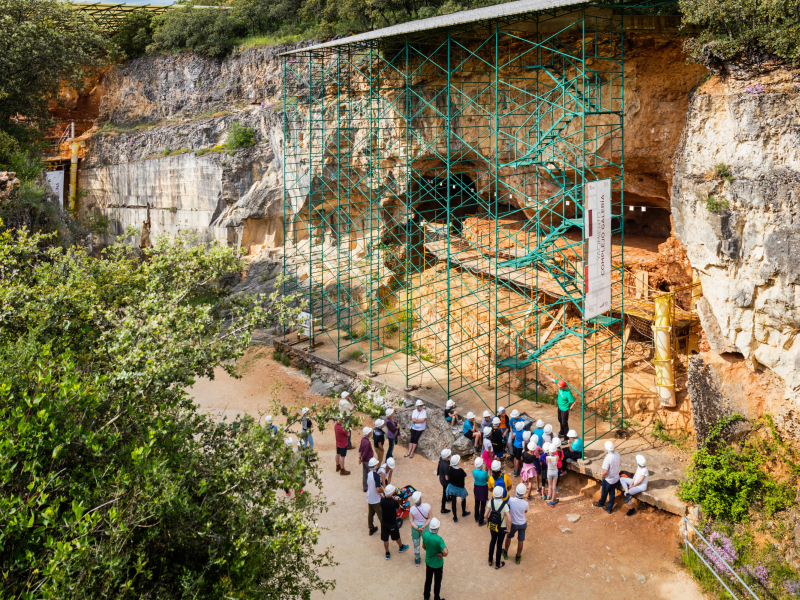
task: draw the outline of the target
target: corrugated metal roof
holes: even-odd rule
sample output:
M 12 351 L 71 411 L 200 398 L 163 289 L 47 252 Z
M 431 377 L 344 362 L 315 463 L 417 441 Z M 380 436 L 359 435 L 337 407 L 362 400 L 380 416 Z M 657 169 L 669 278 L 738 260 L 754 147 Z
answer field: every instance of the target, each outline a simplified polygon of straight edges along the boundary
M 574 0 L 519 0 L 492 6 L 453 13 L 446 15 L 417 20 L 379 29 L 364 33 L 286 52 L 282 55 L 298 53 L 395 36 L 497 18 L 510 16 L 585 3 Z

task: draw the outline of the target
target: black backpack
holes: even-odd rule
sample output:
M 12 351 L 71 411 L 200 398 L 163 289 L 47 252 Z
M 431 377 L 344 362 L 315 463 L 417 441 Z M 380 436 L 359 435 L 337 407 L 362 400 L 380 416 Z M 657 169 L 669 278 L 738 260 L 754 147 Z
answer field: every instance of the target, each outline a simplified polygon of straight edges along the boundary
M 504 500 L 498 509 L 493 508 L 495 507 L 494 500 L 491 500 L 491 505 L 492 509 L 488 518 L 488 528 L 492 531 L 499 531 L 500 526 L 502 522 L 502 513 L 503 509 L 508 502 L 508 500 Z

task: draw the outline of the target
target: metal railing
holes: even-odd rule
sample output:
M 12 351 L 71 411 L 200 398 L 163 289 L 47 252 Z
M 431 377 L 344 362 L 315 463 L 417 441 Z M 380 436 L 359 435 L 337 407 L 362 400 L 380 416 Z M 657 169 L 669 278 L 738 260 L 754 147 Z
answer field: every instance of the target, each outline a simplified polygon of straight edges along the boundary
M 749 594 L 749 597 L 755 600 L 760 600 L 758 596 L 751 589 L 721 555 L 716 547 L 705 539 L 705 538 L 691 523 L 684 515 L 683 519 L 684 527 L 684 545 L 686 550 L 687 558 L 690 550 L 695 554 L 735 600 L 739 600 L 739 596 L 735 594 L 713 566 L 709 564 L 701 551 L 700 552 L 690 540 L 689 533 L 689 527 L 694 532 L 704 545 L 704 547 L 710 549 L 725 567 L 724 573 L 730 573 L 732 582 L 734 577 Z

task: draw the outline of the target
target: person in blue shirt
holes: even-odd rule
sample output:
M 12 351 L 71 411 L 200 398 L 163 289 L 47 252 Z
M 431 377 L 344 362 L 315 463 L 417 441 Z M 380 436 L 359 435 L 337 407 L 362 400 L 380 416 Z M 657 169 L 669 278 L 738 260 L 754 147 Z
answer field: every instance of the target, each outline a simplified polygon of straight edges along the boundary
M 472 453 L 479 456 L 481 452 L 482 436 L 480 429 L 475 427 L 475 416 L 473 412 L 468 412 L 465 418 L 462 428 L 462 434 L 469 439 L 473 441 Z
M 567 462 L 573 462 L 582 458 L 583 446 L 583 441 L 578 436 L 575 430 L 569 430 L 566 437 L 571 440 L 570 449 L 563 449 L 563 455 Z
M 522 423 L 524 429 L 524 419 L 520 415 L 518 410 L 514 409 L 511 413 L 509 422 L 509 426 L 510 432 L 508 438 L 508 442 L 507 447 L 509 455 L 514 453 L 516 433 L 517 432 L 516 425 L 518 423 Z
M 540 419 L 536 421 L 535 428 L 533 431 L 533 435 L 537 436 L 538 440 L 537 439 L 537 444 L 540 449 L 542 448 L 544 429 L 543 431 L 544 426 L 544 422 Z
M 264 427 L 273 434 L 278 434 L 278 428 L 273 423 L 273 415 L 266 415 L 264 421 Z
M 524 423 L 522 421 L 518 421 L 515 426 L 513 446 L 512 450 L 514 459 L 514 476 L 518 477 L 520 473 L 522 465 L 522 458 L 524 439 L 523 434 L 528 432 L 523 432 Z

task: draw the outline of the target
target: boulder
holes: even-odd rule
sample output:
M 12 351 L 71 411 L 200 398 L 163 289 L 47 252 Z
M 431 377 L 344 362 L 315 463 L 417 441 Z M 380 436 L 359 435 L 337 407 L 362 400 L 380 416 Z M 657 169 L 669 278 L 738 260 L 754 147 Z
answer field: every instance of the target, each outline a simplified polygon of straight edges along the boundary
M 473 447 L 473 441 L 465 436 L 460 434 L 452 445 L 451 449 L 454 454 L 461 456 L 465 456 L 470 455 Z
M 416 453 L 431 460 L 438 460 L 441 451 L 445 448 L 452 448 L 455 439 L 450 426 L 444 419 L 443 409 L 429 404 L 426 406 L 427 412 L 426 430 L 421 434 Z M 411 414 L 414 408 L 402 408 L 396 410 L 395 415 L 399 428 L 398 444 L 407 447 L 410 439 Z

